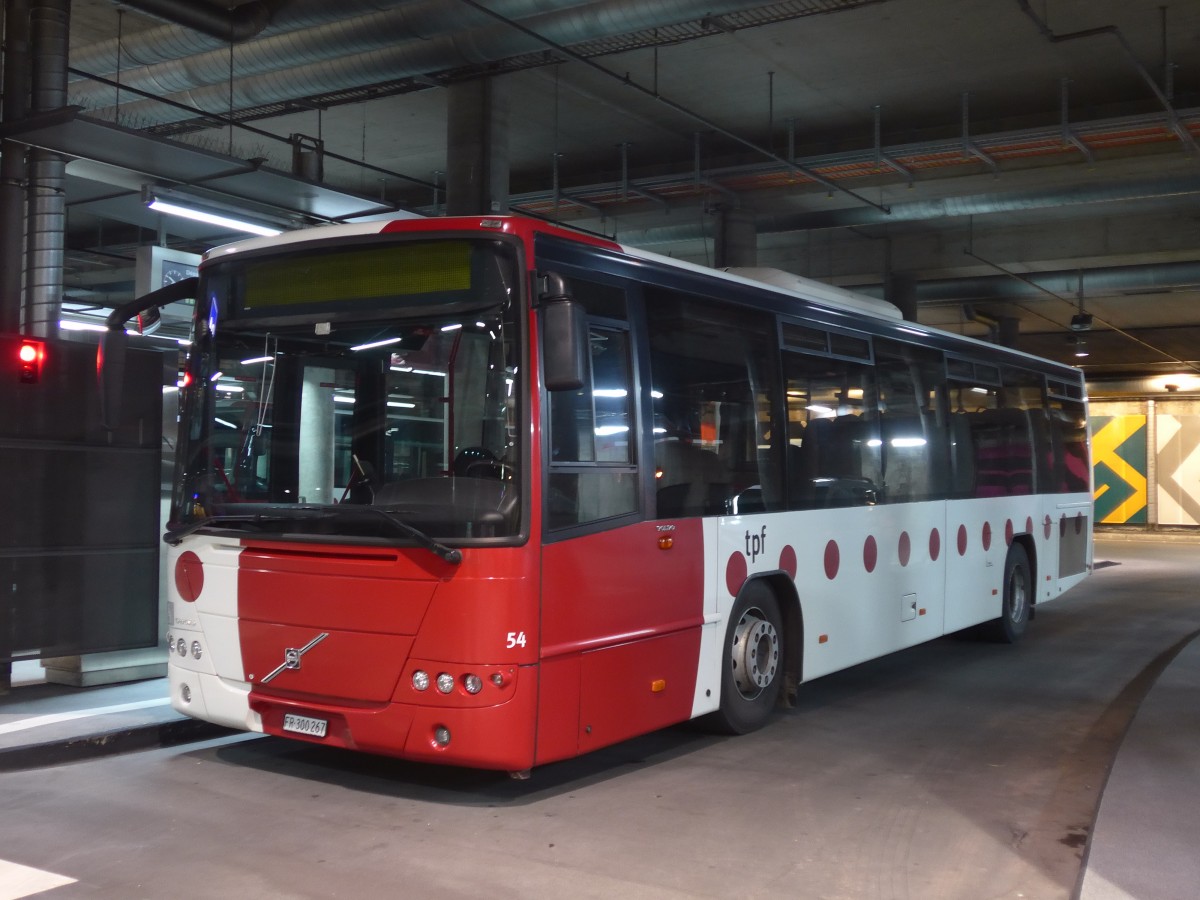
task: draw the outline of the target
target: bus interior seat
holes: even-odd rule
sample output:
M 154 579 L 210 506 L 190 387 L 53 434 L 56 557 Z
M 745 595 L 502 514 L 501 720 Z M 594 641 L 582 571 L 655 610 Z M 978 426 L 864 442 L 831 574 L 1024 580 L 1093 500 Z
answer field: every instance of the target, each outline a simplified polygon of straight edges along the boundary
M 656 494 L 659 517 L 675 517 L 689 515 L 709 515 L 725 513 L 725 502 L 732 494 L 732 474 L 725 468 L 717 454 L 684 441 L 673 440 L 659 443 L 655 447 L 656 466 L 661 473 Z
M 1028 422 L 1024 410 L 1003 408 L 981 411 L 971 415 L 971 429 L 975 450 L 976 472 L 975 497 L 1005 496 L 1012 494 L 1028 494 L 1032 492 L 1033 461 Z

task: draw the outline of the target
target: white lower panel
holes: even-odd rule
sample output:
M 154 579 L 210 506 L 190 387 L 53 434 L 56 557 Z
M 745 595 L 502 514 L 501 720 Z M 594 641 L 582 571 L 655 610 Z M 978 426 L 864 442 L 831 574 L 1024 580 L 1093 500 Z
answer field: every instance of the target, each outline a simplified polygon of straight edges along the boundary
M 189 716 L 229 727 L 250 731 L 262 731 L 261 716 L 248 707 L 249 684 L 233 682 L 215 676 L 171 666 L 169 670 L 170 695 L 173 708 Z M 191 697 L 186 703 L 183 696 L 189 692 Z

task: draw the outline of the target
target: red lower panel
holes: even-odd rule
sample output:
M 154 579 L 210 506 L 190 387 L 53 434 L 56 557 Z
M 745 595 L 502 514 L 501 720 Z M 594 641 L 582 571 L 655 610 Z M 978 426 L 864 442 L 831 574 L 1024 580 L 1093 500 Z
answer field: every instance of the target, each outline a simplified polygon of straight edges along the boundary
M 267 692 L 300 693 L 334 699 L 350 699 L 364 703 L 383 703 L 390 699 L 409 655 L 412 636 L 376 634 L 256 622 L 243 619 L 239 625 L 245 677 L 253 686 L 252 693 Z
M 690 716 L 693 704 L 700 643 L 699 627 L 686 631 L 628 643 L 583 654 L 581 667 L 579 751 L 585 752 L 685 720 Z
M 580 654 L 545 661 L 541 664 L 538 709 L 537 748 L 537 764 L 542 764 L 575 756 L 579 749 Z
M 537 669 L 521 669 L 512 698 L 503 704 L 485 708 L 440 708 L 391 702 L 375 708 L 358 708 L 257 695 L 251 696 L 250 707 L 261 715 L 265 733 L 326 745 L 420 761 L 506 771 L 529 769 L 534 763 L 534 721 Z M 328 726 L 325 738 L 316 738 L 282 731 L 285 712 L 326 720 Z M 449 730 L 450 742 L 440 747 L 433 737 L 440 726 Z

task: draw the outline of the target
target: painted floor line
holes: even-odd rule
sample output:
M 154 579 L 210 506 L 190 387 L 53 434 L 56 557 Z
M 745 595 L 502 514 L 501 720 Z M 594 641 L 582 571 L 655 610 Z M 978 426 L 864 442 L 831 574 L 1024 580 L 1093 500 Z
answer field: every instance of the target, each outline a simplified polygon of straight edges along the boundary
M 72 720 L 113 713 L 123 712 L 165 705 L 169 704 L 169 698 L 156 698 L 150 700 L 146 700 L 104 707 L 86 709 L 39 716 L 23 719 L 0 726 L 0 735 L 11 733 Z
M 59 887 L 75 883 L 75 879 L 0 859 L 0 900 L 18 900 Z

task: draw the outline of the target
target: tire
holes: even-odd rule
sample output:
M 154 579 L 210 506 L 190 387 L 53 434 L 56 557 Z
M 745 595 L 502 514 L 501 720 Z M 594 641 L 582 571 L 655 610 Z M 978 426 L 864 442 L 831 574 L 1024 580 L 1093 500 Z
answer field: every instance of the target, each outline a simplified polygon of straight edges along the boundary
M 758 729 L 766 723 L 778 701 L 785 676 L 782 619 L 777 599 L 769 587 L 761 582 L 750 582 L 741 591 L 730 615 L 723 651 L 720 709 L 711 716 L 710 723 L 714 729 L 727 734 L 742 734 Z
M 1026 630 L 1031 614 L 1034 587 L 1030 563 L 1025 549 L 1020 543 L 1012 543 L 1005 560 L 1002 609 L 1000 618 L 986 624 L 987 638 L 997 642 L 1012 644 L 1017 642 Z

